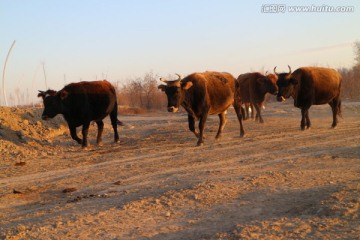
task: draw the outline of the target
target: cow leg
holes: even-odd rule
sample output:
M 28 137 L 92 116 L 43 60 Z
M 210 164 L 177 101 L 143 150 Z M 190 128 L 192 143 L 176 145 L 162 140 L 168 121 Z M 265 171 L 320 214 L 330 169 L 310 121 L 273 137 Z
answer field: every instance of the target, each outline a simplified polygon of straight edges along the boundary
M 117 104 L 115 104 L 115 105 L 112 112 L 110 114 L 111 123 L 113 128 L 114 134 L 114 142 L 119 142 L 119 136 L 117 128 L 118 124 L 117 113 Z M 120 120 L 119 122 L 121 123 Z
M 302 116 L 301 123 L 301 130 L 305 130 L 305 125 L 307 130 L 308 129 L 311 127 L 311 122 L 309 116 L 309 109 L 307 108 L 302 108 L 301 111 Z
M 311 122 L 309 116 L 309 109 L 307 109 L 306 112 L 306 123 L 307 129 L 310 129 L 311 125 Z
M 223 112 L 220 114 L 218 114 L 220 121 L 219 127 L 216 137 L 216 139 L 219 139 L 221 136 L 223 130 L 225 126 L 227 121 L 226 116 L 226 112 L 227 111 Z
M 303 108 L 301 110 L 302 119 L 301 117 L 301 130 L 305 130 L 306 120 L 305 116 L 306 112 L 306 110 L 307 109 Z
M 260 104 L 254 104 L 256 111 L 256 121 L 258 118 L 260 123 L 264 123 L 263 119 L 261 115 L 261 106 L 258 105 Z
M 251 114 L 251 118 L 253 121 L 254 117 L 254 107 L 252 103 L 250 104 Z
M 200 138 L 200 136 L 198 132 L 196 131 L 195 126 L 195 119 L 192 115 L 188 115 L 188 118 L 189 130 L 193 132 L 197 138 Z
M 82 144 L 82 139 L 80 139 L 77 135 L 76 131 L 76 127 L 74 126 L 69 126 L 70 134 L 73 140 L 77 141 L 79 144 Z
M 97 139 L 97 143 L 99 146 L 102 142 L 102 134 L 104 126 L 104 124 L 102 120 L 96 122 L 98 129 Z
M 205 123 L 207 119 L 207 113 L 206 113 L 202 115 L 199 120 L 199 136 L 200 134 L 197 144 L 197 146 L 199 146 L 203 145 L 203 135 L 204 131 Z
M 332 128 L 336 128 L 338 121 L 337 116 L 340 112 L 340 102 L 339 98 L 336 98 L 334 99 L 330 102 L 329 103 L 330 107 L 331 105 L 333 115 L 333 119 Z
M 89 145 L 88 144 L 87 137 L 90 124 L 90 122 L 87 122 L 83 124 L 82 131 L 83 138 L 82 147 L 85 148 Z
M 245 133 L 244 132 L 242 121 L 243 117 L 244 111 L 241 106 L 241 104 L 240 104 L 236 101 L 235 100 L 233 106 L 236 112 L 237 116 L 240 126 L 240 137 L 243 137 Z
M 246 103 L 244 104 L 245 106 L 245 113 L 243 119 L 245 120 L 249 119 L 249 114 L 250 116 L 249 112 L 250 104 Z M 252 113 L 251 114 L 252 116 Z

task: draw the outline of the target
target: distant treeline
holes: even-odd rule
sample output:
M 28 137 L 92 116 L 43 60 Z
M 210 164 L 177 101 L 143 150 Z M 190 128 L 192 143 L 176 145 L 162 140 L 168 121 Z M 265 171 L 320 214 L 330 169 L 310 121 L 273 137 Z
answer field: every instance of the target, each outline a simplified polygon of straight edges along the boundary
M 125 83 L 119 83 L 121 82 L 114 83 L 118 96 L 118 103 L 123 112 L 129 111 L 131 113 L 140 113 L 146 111 L 165 109 L 167 102 L 166 95 L 162 92 L 158 90 L 159 80 L 160 76 L 158 76 L 151 71 L 141 77 L 130 79 Z M 338 69 L 343 78 L 342 85 L 342 91 L 341 95 L 343 100 L 360 100 L 360 42 L 354 42 L 355 64 L 352 68 L 344 68 Z M 20 92 L 20 88 L 17 88 L 14 93 L 9 93 L 9 98 L 10 106 L 22 106 L 30 105 L 34 100 L 34 93 L 30 93 L 28 89 L 24 92 Z M 275 101 L 275 97 L 267 96 L 267 101 Z M 168 79 L 177 79 L 177 77 L 172 76 L 168 76 Z
M 158 80 L 160 76 L 156 76 L 153 72 L 145 73 L 145 76 L 129 80 L 124 84 L 117 83 L 115 86 L 117 90 L 118 98 L 118 104 L 122 107 L 124 112 L 128 111 L 131 113 L 139 113 L 145 111 L 163 109 L 167 103 L 166 96 L 163 92 L 159 91 L 157 87 L 159 84 Z M 342 85 L 342 91 L 341 95 L 343 100 L 349 99 L 350 100 L 360 100 L 360 42 L 355 42 L 354 47 L 356 64 L 351 68 L 344 68 L 338 69 L 343 78 Z M 275 101 L 275 97 L 267 96 L 267 101 Z M 170 75 L 169 79 L 171 79 Z
M 342 99 L 354 99 L 359 100 L 360 98 L 360 42 L 355 42 L 354 44 L 355 60 L 355 65 L 351 68 L 350 69 L 344 68 L 338 69 L 343 78 L 342 85 Z
M 140 77 L 133 79 L 128 80 L 125 84 L 116 83 L 114 84 L 117 91 L 118 104 L 122 112 L 136 113 L 140 113 L 144 111 L 148 111 L 152 110 L 161 109 L 166 105 L 166 98 L 165 94 L 158 90 L 158 81 L 159 77 L 152 72 L 148 72 L 142 78 Z

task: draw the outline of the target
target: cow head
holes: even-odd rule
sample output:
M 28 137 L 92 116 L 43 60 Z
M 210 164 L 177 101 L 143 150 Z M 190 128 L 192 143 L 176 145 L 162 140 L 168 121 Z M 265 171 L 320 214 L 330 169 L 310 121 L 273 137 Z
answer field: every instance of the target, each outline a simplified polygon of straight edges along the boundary
M 188 89 L 192 87 L 192 82 L 183 82 L 181 81 L 181 77 L 179 74 L 175 74 L 178 76 L 178 80 L 169 81 L 161 78 L 159 79 L 167 84 L 165 85 L 163 84 L 158 86 L 158 90 L 159 89 L 166 93 L 168 101 L 168 108 L 167 108 L 169 112 L 176 112 L 178 111 L 180 106 L 184 100 L 185 93 Z
M 278 88 L 276 83 L 277 81 L 277 76 L 274 74 L 269 74 L 266 72 L 264 77 L 257 79 L 258 82 L 262 87 L 265 91 L 271 94 L 276 95 L 278 92 Z
M 291 68 L 288 64 L 289 72 L 287 73 L 280 73 L 280 74 L 276 72 L 276 66 L 274 69 L 274 73 L 276 74 L 278 79 L 276 83 L 278 87 L 277 101 L 282 102 L 284 101 L 291 96 L 294 90 L 294 89 L 298 83 L 298 81 L 294 78 L 292 74 Z
M 54 117 L 58 114 L 62 113 L 63 107 L 62 100 L 67 97 L 68 93 L 64 90 L 62 90 L 58 92 L 53 90 L 41 91 L 39 89 L 39 92 L 38 97 L 42 97 L 44 106 L 44 110 L 42 116 L 42 120 L 47 120 Z

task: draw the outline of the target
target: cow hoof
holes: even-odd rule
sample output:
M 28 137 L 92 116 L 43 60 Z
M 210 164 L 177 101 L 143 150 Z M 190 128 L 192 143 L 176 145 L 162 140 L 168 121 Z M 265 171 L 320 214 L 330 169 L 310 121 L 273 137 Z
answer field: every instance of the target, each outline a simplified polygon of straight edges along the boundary
M 197 144 L 198 148 L 199 146 L 203 146 L 205 144 L 202 142 L 198 142 Z
M 89 150 L 89 145 L 87 143 L 86 145 L 82 145 L 82 149 L 85 150 Z

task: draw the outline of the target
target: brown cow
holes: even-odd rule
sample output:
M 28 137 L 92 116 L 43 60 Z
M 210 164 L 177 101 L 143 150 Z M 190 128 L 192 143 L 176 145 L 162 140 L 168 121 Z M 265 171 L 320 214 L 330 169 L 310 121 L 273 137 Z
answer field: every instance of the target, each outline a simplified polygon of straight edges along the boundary
M 240 74 L 236 81 L 236 93 L 235 99 L 241 103 L 239 104 L 244 104 L 248 103 L 253 104 L 256 110 L 256 115 L 258 118 L 260 123 L 264 123 L 261 113 L 261 108 L 264 103 L 266 93 L 277 94 L 277 89 L 276 82 L 277 78 L 275 74 L 270 74 L 264 75 L 258 72 L 254 72 L 252 73 Z
M 101 138 L 104 126 L 103 119 L 109 114 L 114 132 L 114 138 L 115 142 L 119 142 L 119 137 L 117 129 L 117 125 L 123 125 L 117 118 L 117 102 L 115 89 L 108 81 L 104 80 L 104 81 L 83 82 L 67 84 L 61 91 L 50 90 L 44 91 L 39 91 L 38 97 L 43 97 L 44 109 L 42 116 L 43 121 L 54 117 L 58 114 L 62 114 L 67 122 L 70 132 L 72 138 L 84 147 L 88 146 L 87 138 L 89 126 L 91 121 L 95 121 L 98 127 L 97 143 L 100 144 L 102 142 L 102 138 Z M 81 139 L 77 136 L 76 127 L 82 126 L 82 131 L 83 139 Z
M 289 73 L 276 74 L 276 67 L 274 68 L 274 72 L 278 77 L 277 83 L 279 90 L 277 97 L 277 101 L 284 101 L 291 96 L 294 100 L 294 106 L 300 108 L 302 116 L 301 123 L 301 129 L 310 128 L 311 124 L 308 111 L 311 105 L 319 105 L 328 103 L 332 107 L 333 119 L 332 128 L 337 127 L 337 115 L 341 115 L 341 101 L 340 97 L 341 83 L 342 79 L 339 73 L 335 69 L 316 67 L 302 67 L 296 70 L 292 73 L 290 65 L 289 67 Z
M 235 79 L 230 73 L 210 72 L 206 72 L 202 73 L 194 73 L 181 80 L 180 74 L 178 79 L 173 81 L 168 81 L 161 79 L 167 85 L 160 85 L 157 87 L 166 93 L 168 101 L 168 112 L 177 112 L 181 104 L 184 107 L 188 114 L 188 119 L 189 129 L 195 134 L 198 139 L 197 145 L 199 146 L 203 144 L 203 134 L 205 123 L 209 114 L 218 114 L 220 121 L 219 128 L 216 136 L 216 140 L 220 138 L 223 129 L 226 123 L 226 110 L 234 103 L 234 93 Z M 243 135 L 242 118 L 242 114 L 238 107 L 236 109 L 240 124 L 241 136 Z M 195 129 L 195 119 L 199 119 L 199 134 Z

